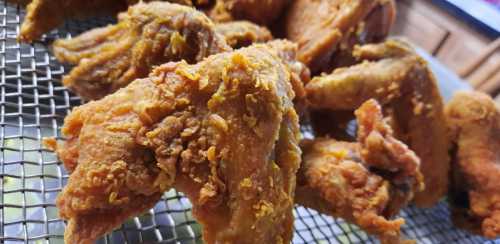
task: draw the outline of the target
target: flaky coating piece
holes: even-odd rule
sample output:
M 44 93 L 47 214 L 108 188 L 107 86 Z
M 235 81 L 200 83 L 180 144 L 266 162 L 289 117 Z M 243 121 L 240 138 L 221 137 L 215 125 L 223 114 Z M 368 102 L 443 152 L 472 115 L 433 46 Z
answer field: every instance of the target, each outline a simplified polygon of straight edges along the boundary
M 472 230 L 478 230 L 484 236 L 492 239 L 500 236 L 500 157 L 499 149 L 500 145 L 500 109 L 488 95 L 477 92 L 457 92 L 446 106 L 446 114 L 452 140 L 456 149 L 452 167 L 454 175 L 451 196 L 452 205 L 470 220 L 477 223 Z
M 449 161 L 450 161 L 448 152 L 450 143 L 448 138 L 442 98 L 439 92 L 434 76 L 423 59 L 417 55 L 409 45 L 403 42 L 394 40 L 390 40 L 379 44 L 370 44 L 356 47 L 353 54 L 361 63 L 349 67 L 336 69 L 332 73 L 316 77 L 306 85 L 307 98 L 312 108 L 317 109 L 342 110 L 353 110 L 369 99 L 374 98 L 382 104 L 391 108 L 394 121 L 398 128 L 396 137 L 406 143 L 421 159 L 421 170 L 424 176 L 426 189 L 422 192 L 416 194 L 415 201 L 418 206 L 429 207 L 438 202 L 446 193 L 448 189 Z
M 373 100 L 369 100 L 355 112 L 360 126 L 358 134 L 358 142 L 351 143 L 322 138 L 316 139 L 304 148 L 303 162 L 299 171 L 296 195 L 296 199 L 298 203 L 336 217 L 341 217 L 352 223 L 356 224 L 369 233 L 377 235 L 383 243 L 397 243 L 401 242 L 400 233 L 400 228 L 404 221 L 400 218 L 393 220 L 388 220 L 393 216 L 411 200 L 413 193 L 421 190 L 423 182 L 419 170 L 419 159 L 407 146 L 393 137 L 392 132 L 383 119 L 380 106 Z
M 371 33 L 377 33 L 386 36 L 390 27 L 394 21 L 395 15 L 394 1 L 366 0 L 355 0 L 351 1 L 341 0 L 320 0 L 316 1 L 304 0 L 297 0 L 292 3 L 287 12 L 285 23 L 285 37 L 299 44 L 299 60 L 303 62 L 311 68 L 313 72 L 319 71 L 325 68 L 324 66 L 330 64 L 332 57 L 337 50 L 344 48 L 349 49 L 354 43 L 350 43 L 357 41 L 364 43 L 364 37 L 366 32 Z M 383 5 L 382 15 L 371 16 L 370 21 L 378 24 L 362 23 L 377 7 Z M 370 28 L 371 30 L 364 29 L 366 27 Z
M 215 32 L 215 27 L 211 20 L 202 13 L 192 8 L 166 2 L 155 2 L 145 3 L 141 2 L 129 8 L 126 13 L 120 14 L 118 24 L 90 31 L 70 40 L 59 40 L 54 43 L 53 52 L 60 62 L 79 63 L 63 79 L 63 84 L 85 99 L 97 99 L 113 92 L 138 78 L 146 77 L 154 65 L 159 65 L 169 61 L 177 61 L 184 60 L 190 63 L 195 63 L 210 55 L 231 50 L 222 37 Z
M 69 227 L 65 233 L 65 242 L 70 243 L 90 243 L 128 218 L 154 205 L 163 192 L 173 187 L 187 195 L 193 205 L 193 214 L 203 227 L 203 237 L 206 243 L 287 243 L 291 241 L 293 230 L 293 199 L 300 158 L 298 117 L 294 109 L 290 70 L 281 58 L 294 44 L 284 41 L 270 45 L 256 45 L 235 51 L 211 56 L 195 65 L 190 65 L 185 62 L 169 63 L 156 68 L 148 78 L 139 79 L 113 94 L 78 107 L 66 119 L 62 131 L 68 140 L 52 146 L 57 150 L 60 158 L 72 173 L 67 185 L 59 196 L 57 202 L 61 217 L 69 221 Z
M 27 7 L 26 11 L 27 13 L 22 24 L 18 40 L 22 42 L 30 43 L 39 38 L 45 33 L 59 26 L 67 19 L 79 19 L 102 15 L 113 14 L 126 9 L 127 5 L 132 5 L 138 3 L 140 0 L 34 0 L 30 1 L 18 1 L 23 4 L 30 2 Z M 168 1 L 188 5 L 192 5 L 191 0 L 170 0 Z
M 265 42 L 269 41 L 273 39 L 273 37 L 271 33 L 266 27 L 260 26 L 248 21 L 229 21 L 231 22 L 220 23 L 216 24 L 215 28 L 216 32 L 222 35 L 225 39 L 226 43 L 235 49 L 248 46 L 254 43 Z

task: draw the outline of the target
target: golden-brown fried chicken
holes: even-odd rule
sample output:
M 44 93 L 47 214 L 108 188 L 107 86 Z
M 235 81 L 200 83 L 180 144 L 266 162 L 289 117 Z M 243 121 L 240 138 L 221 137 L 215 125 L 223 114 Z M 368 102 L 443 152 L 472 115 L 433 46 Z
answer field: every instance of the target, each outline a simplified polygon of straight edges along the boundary
M 115 13 L 126 8 L 126 2 L 123 0 L 91 0 L 87 1 L 77 0 L 33 0 L 27 7 L 27 13 L 22 24 L 18 38 L 22 42 L 27 42 L 29 43 L 39 38 L 43 34 L 49 31 L 63 23 L 66 18 L 83 18 L 89 16 L 93 16 L 110 13 Z
M 54 45 L 54 54 L 62 62 L 79 63 L 63 80 L 64 85 L 68 87 L 82 97 L 86 99 L 97 99 L 111 93 L 137 79 L 147 76 L 153 66 L 162 64 L 169 61 L 177 61 L 184 60 L 189 63 L 195 63 L 210 55 L 231 50 L 225 42 L 223 37 L 216 33 L 214 25 L 211 20 L 202 13 L 192 8 L 166 2 L 155 2 L 145 3 L 141 2 L 129 8 L 128 12 L 120 15 L 120 20 L 118 24 L 90 31 L 70 40 L 59 40 Z
M 113 94 L 78 107 L 66 118 L 63 132 L 68 140 L 53 146 L 66 166 L 72 171 L 67 185 L 59 196 L 57 202 L 61 216 L 70 221 L 64 237 L 67 243 L 89 243 L 115 227 L 126 219 L 154 205 L 164 191 L 172 187 L 185 193 L 193 205 L 193 214 L 203 227 L 203 238 L 208 243 L 289 243 L 293 233 L 293 218 L 292 211 L 297 172 L 300 162 L 298 118 L 293 106 L 293 93 L 290 70 L 286 64 L 292 60 L 282 60 L 297 46 L 287 41 L 276 41 L 269 45 L 261 44 L 212 56 L 195 65 L 190 65 L 185 62 L 169 63 L 156 68 L 148 78 L 139 79 Z
M 375 7 L 365 18 L 364 20 L 357 24 L 354 28 L 350 28 L 348 32 L 344 33 L 334 52 L 331 56 L 329 62 L 321 65 L 321 72 L 331 72 L 334 68 L 349 66 L 356 63 L 356 58 L 351 54 L 356 45 L 361 45 L 371 43 L 379 43 L 384 41 L 389 34 L 391 28 L 395 22 L 396 14 L 395 2 L 392 0 L 382 2 Z
M 390 40 L 380 44 L 370 44 L 355 48 L 354 55 L 361 63 L 350 67 L 336 69 L 333 73 L 317 77 L 311 80 L 306 87 L 307 96 L 312 108 L 335 110 L 353 110 L 370 98 L 375 98 L 382 104 L 391 108 L 397 129 L 397 137 L 406 143 L 422 159 L 421 170 L 424 176 L 426 188 L 423 192 L 416 194 L 415 201 L 418 206 L 432 206 L 442 197 L 446 194 L 448 188 L 449 158 L 448 152 L 449 146 L 442 99 L 433 75 L 427 66 L 425 61 L 421 58 L 407 45 L 399 41 Z
M 113 14 L 126 9 L 127 5 L 137 4 L 140 0 L 32 0 L 30 4 L 27 7 L 27 13 L 20 30 L 19 41 L 29 43 L 41 37 L 45 33 L 59 26 L 67 19 L 84 18 L 106 14 Z M 191 5 L 191 0 L 170 0 L 168 1 L 187 5 Z
M 233 20 L 247 20 L 262 25 L 269 25 L 280 16 L 282 12 L 291 0 L 213 0 L 213 7 L 205 10 L 208 16 L 217 22 L 225 22 Z
M 500 236 L 500 154 L 499 150 L 500 146 L 500 109 L 488 95 L 477 92 L 458 92 L 446 106 L 446 115 L 453 143 L 456 148 L 452 167 L 453 173 L 451 192 L 451 202 L 455 210 L 455 217 L 459 225 L 463 226 L 469 223 L 459 222 L 464 219 L 472 222 L 473 231 L 477 231 L 484 236 L 492 239 Z
M 225 37 L 226 43 L 235 49 L 248 46 L 254 43 L 271 41 L 269 40 L 273 39 L 271 32 L 265 27 L 261 27 L 251 22 L 245 21 L 232 21 L 228 22 L 215 24 L 215 31 Z
M 419 170 L 419 159 L 408 147 L 393 137 L 390 127 L 384 122 L 380 107 L 374 100 L 370 100 L 361 106 L 356 112 L 357 119 L 359 124 L 358 142 L 353 143 L 338 141 L 331 139 L 317 139 L 305 147 L 302 165 L 299 172 L 296 195 L 296 199 L 298 203 L 336 217 L 340 217 L 358 225 L 367 232 L 379 236 L 384 243 L 397 243 L 400 239 L 400 226 L 404 223 L 403 219 L 388 220 L 392 217 L 412 199 L 413 193 L 422 190 L 423 186 L 422 177 Z
M 386 1 L 374 0 L 355 0 L 351 1 L 339 0 L 319 0 L 315 1 L 305 0 L 297 0 L 292 3 L 287 13 L 285 23 L 285 37 L 299 44 L 299 60 L 305 63 L 315 73 L 331 69 L 332 62 L 341 62 L 337 59 L 342 59 L 342 54 L 348 54 L 353 45 L 359 43 L 366 43 L 373 40 L 380 40 L 387 36 L 388 31 L 394 20 L 395 16 L 395 4 L 393 0 Z M 348 52 L 341 52 L 346 48 Z
M 101 53 L 113 48 L 120 39 L 122 35 L 126 35 L 129 31 L 121 25 L 110 25 L 106 27 L 96 28 L 86 32 L 72 39 L 60 39 L 55 41 L 53 47 L 54 54 L 60 62 L 68 63 L 76 65 L 84 58 L 92 58 Z M 273 37 L 267 28 L 259 26 L 247 21 L 232 21 L 230 22 L 215 24 L 215 31 L 223 36 L 228 44 L 235 49 L 248 46 L 254 43 L 270 41 Z
M 129 6 L 143 2 L 150 2 L 153 0 L 90 0 L 86 1 L 78 0 L 17 0 L 17 2 L 24 5 L 30 2 L 27 7 L 27 13 L 23 23 L 18 37 L 19 41 L 29 43 L 39 38 L 45 33 L 59 26 L 67 19 L 82 19 L 102 15 L 112 15 L 124 10 Z M 217 22 L 224 22 L 232 20 L 249 20 L 258 24 L 267 25 L 279 17 L 279 16 L 290 0 L 158 0 L 190 6 L 195 6 L 204 11 Z

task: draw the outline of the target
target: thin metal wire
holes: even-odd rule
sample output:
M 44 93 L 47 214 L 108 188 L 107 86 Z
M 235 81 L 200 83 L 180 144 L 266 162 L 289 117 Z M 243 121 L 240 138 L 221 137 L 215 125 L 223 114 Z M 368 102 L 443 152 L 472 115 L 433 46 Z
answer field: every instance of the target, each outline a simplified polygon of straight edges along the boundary
M 51 32 L 41 41 L 31 45 L 19 44 L 15 41 L 25 10 L 1 0 L 0 8 L 0 145 L 0 243 L 63 243 L 64 222 L 58 217 L 55 198 L 67 181 L 68 175 L 64 168 L 53 153 L 44 149 L 41 143 L 43 137 L 61 137 L 60 130 L 64 117 L 72 107 L 82 103 L 79 98 L 64 88 L 60 82 L 61 76 L 67 72 L 68 68 L 58 63 L 49 51 L 50 41 L 62 37 L 68 37 L 96 26 L 101 26 L 113 21 L 112 19 L 97 19 L 92 21 L 68 22 L 58 31 Z M 183 195 L 175 191 L 166 192 L 161 201 L 152 209 L 140 216 L 127 221 L 117 230 L 98 241 L 98 243 L 201 243 L 201 228 L 192 217 L 190 203 Z M 402 232 L 409 238 L 416 239 L 423 243 L 483 243 L 485 240 L 454 228 L 449 219 L 449 212 L 444 202 L 433 208 L 425 210 L 410 207 L 401 212 L 401 216 L 408 220 Z M 367 243 L 376 242 L 375 238 L 369 236 L 355 226 L 351 225 L 340 219 L 334 219 L 311 210 L 298 206 L 294 209 L 295 221 L 295 234 L 292 243 Z

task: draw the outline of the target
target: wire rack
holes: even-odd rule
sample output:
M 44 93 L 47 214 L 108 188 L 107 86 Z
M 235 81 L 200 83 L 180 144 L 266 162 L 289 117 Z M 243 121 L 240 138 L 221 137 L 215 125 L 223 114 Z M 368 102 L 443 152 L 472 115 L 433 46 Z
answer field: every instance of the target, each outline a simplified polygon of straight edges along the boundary
M 69 68 L 58 63 L 50 53 L 50 42 L 56 38 L 71 36 L 93 27 L 109 23 L 113 19 L 98 19 L 91 21 L 69 22 L 63 27 L 46 35 L 42 41 L 31 45 L 21 45 L 15 42 L 24 13 L 24 8 L 0 0 L 0 70 L 1 74 L 0 89 L 0 213 L 0 243 L 63 243 L 63 234 L 66 222 L 59 219 L 55 205 L 55 198 L 67 181 L 69 175 L 53 153 L 44 149 L 41 143 L 43 137 L 60 137 L 59 130 L 65 116 L 72 107 L 80 104 L 81 100 L 62 86 L 60 82 L 61 77 Z M 165 193 L 161 201 L 152 209 L 140 216 L 130 219 L 114 232 L 101 239 L 98 243 L 202 243 L 200 231 L 200 227 L 192 217 L 190 203 L 181 193 L 172 191 Z M 447 205 L 443 202 L 431 209 L 422 210 L 412 207 L 407 208 L 400 214 L 408 221 L 402 231 L 409 238 L 417 239 L 421 243 L 483 243 L 487 241 L 454 228 L 450 221 Z M 295 221 L 295 234 L 292 243 L 372 243 L 377 241 L 358 228 L 340 219 L 334 219 L 311 210 L 298 206 L 294 209 Z

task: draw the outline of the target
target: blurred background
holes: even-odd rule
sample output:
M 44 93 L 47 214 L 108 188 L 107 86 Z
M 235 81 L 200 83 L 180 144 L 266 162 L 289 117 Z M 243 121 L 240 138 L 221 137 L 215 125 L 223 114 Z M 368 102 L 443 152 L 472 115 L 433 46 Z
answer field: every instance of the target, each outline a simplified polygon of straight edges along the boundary
M 500 0 L 397 0 L 397 21 L 392 31 L 392 35 L 402 36 L 431 54 L 475 89 L 491 94 L 500 104 Z

